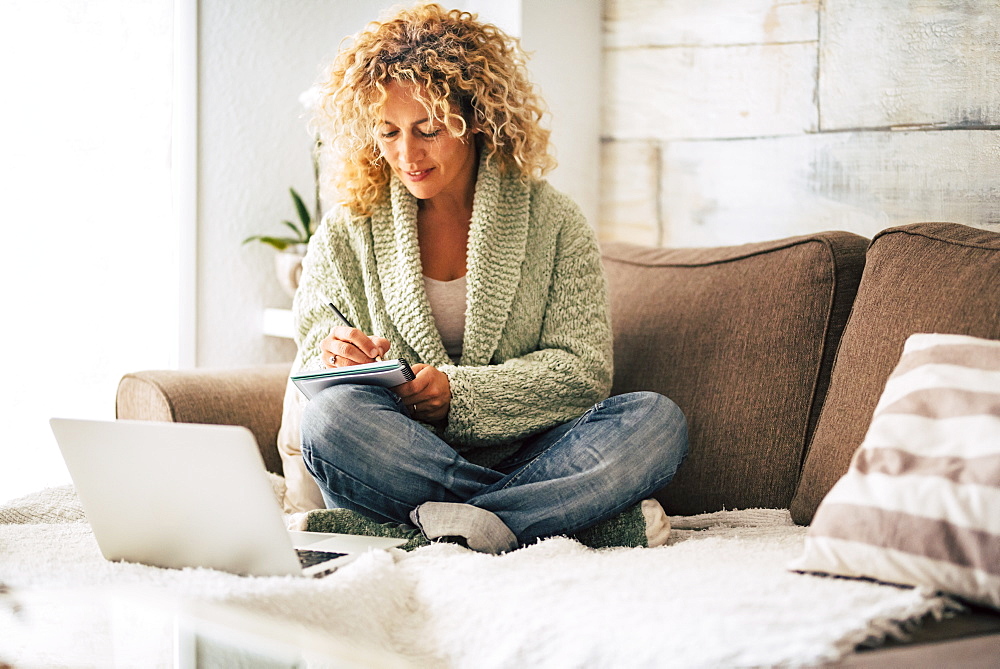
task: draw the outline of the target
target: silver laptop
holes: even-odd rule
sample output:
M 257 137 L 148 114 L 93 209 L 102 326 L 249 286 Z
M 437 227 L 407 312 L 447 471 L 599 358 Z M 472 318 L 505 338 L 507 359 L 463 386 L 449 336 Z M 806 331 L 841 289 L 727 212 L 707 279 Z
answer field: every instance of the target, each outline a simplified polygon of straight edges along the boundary
M 102 421 L 52 418 L 50 424 L 104 558 L 171 568 L 202 567 L 255 576 L 324 576 L 369 550 L 390 548 L 405 543 L 404 539 L 288 531 L 253 434 L 245 427 L 136 421 Z

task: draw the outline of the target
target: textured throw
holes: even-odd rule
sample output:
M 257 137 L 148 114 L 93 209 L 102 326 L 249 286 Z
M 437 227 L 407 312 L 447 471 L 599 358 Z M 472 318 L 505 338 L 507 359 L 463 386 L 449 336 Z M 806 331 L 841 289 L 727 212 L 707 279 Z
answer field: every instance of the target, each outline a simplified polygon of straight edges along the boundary
M 502 556 L 479 554 L 452 544 L 436 544 L 410 551 L 371 552 L 325 579 L 247 578 L 201 569 L 179 571 L 103 561 L 87 523 L 0 525 L 0 580 L 15 588 L 78 588 L 115 586 L 141 588 L 153 602 L 157 594 L 235 606 L 321 632 L 327 639 L 347 639 L 355 647 L 374 647 L 401 660 L 401 666 L 466 667 L 698 667 L 784 665 L 813 665 L 841 657 L 856 645 L 903 632 L 908 623 L 928 613 L 943 615 L 953 603 L 926 592 L 872 583 L 799 574 L 786 570 L 785 563 L 801 552 L 805 529 L 793 525 L 786 510 L 750 510 L 671 518 L 675 529 L 668 544 L 658 548 L 592 550 L 568 538 L 552 538 Z M 12 621 L 0 607 L 0 660 L 27 666 L 48 650 L 28 644 L 10 649 Z M 83 664 L 96 644 L 89 617 L 59 620 L 61 634 L 92 639 L 78 650 Z

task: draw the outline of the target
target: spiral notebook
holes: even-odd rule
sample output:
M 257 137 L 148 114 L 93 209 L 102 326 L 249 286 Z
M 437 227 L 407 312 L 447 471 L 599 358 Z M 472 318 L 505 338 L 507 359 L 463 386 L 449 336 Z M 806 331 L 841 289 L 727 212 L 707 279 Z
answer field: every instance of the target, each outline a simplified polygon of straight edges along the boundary
M 356 365 L 295 374 L 290 377 L 300 391 L 309 399 L 327 387 L 338 384 L 351 383 L 393 387 L 414 379 L 415 375 L 407 361 L 402 358 Z

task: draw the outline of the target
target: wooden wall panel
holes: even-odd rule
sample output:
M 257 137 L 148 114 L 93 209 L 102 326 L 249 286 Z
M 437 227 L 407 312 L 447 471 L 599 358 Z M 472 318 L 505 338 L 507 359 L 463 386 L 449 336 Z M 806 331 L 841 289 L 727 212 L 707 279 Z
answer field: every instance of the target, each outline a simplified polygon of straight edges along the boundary
M 795 235 L 826 229 L 846 229 L 869 237 L 885 227 L 914 221 L 947 220 L 992 229 L 1000 226 L 1000 0 L 701 0 L 606 0 L 604 20 L 605 81 L 603 111 L 602 185 L 599 230 L 603 239 L 655 240 L 658 245 L 692 246 L 729 244 Z M 658 166 L 649 166 L 650 156 L 659 156 Z
M 815 93 L 817 45 L 813 42 L 779 45 L 757 45 L 706 48 L 634 49 L 606 51 L 606 83 L 604 117 L 605 136 L 616 139 L 673 139 L 749 137 L 806 132 L 816 130 L 818 123 Z
M 605 46 L 613 48 L 629 47 L 697 45 L 702 46 L 763 44 L 813 41 L 818 39 L 817 15 L 819 0 L 788 1 L 762 0 L 701 0 L 685 2 L 669 2 L 662 0 L 606 0 L 605 5 Z
M 931 132 L 871 132 L 819 134 L 720 142 L 672 142 L 663 152 L 660 216 L 672 246 L 709 246 L 764 240 L 830 229 L 847 230 L 869 237 L 888 226 L 923 221 L 951 221 L 1000 230 L 1000 182 L 996 179 L 1000 155 L 1000 134 L 989 131 L 939 131 Z
M 660 159 L 659 146 L 653 142 L 605 142 L 602 146 L 602 171 L 600 199 L 600 215 L 596 230 L 601 241 L 623 241 L 652 246 L 662 246 L 663 239 L 659 220 L 658 203 Z
M 885 227 L 915 221 L 946 220 L 994 230 L 1000 223 L 1000 0 L 691 0 L 606 0 L 604 19 L 605 72 L 600 236 L 673 246 L 733 244 L 832 229 L 846 229 L 869 237 Z
M 821 130 L 923 125 L 943 127 L 976 127 L 1000 125 L 1000 4 L 995 0 L 827 0 L 821 14 L 821 69 L 819 82 Z

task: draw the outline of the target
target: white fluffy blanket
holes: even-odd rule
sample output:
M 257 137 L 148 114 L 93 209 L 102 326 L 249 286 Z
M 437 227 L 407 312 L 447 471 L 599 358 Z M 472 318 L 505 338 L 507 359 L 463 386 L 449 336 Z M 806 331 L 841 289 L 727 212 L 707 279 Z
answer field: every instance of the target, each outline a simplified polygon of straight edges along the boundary
M 436 544 L 413 551 L 371 552 L 325 579 L 248 578 L 202 569 L 180 571 L 104 561 L 86 522 L 0 524 L 0 581 L 16 589 L 136 586 L 197 601 L 229 604 L 390 653 L 406 666 L 463 667 L 688 667 L 813 665 L 838 659 L 859 644 L 896 634 L 925 613 L 944 614 L 955 603 L 927 592 L 860 581 L 805 575 L 788 571 L 784 566 L 802 550 L 804 533 L 783 510 L 746 510 L 673 518 L 674 536 L 661 548 L 591 550 L 568 538 L 552 538 L 502 556 L 478 554 L 452 544 Z M 25 645 L 0 650 L 0 661 L 29 664 L 37 650 Z M 13 624 L 0 605 L 0 640 L 9 636 L 2 626 Z M 60 519 L 73 520 L 69 511 Z

